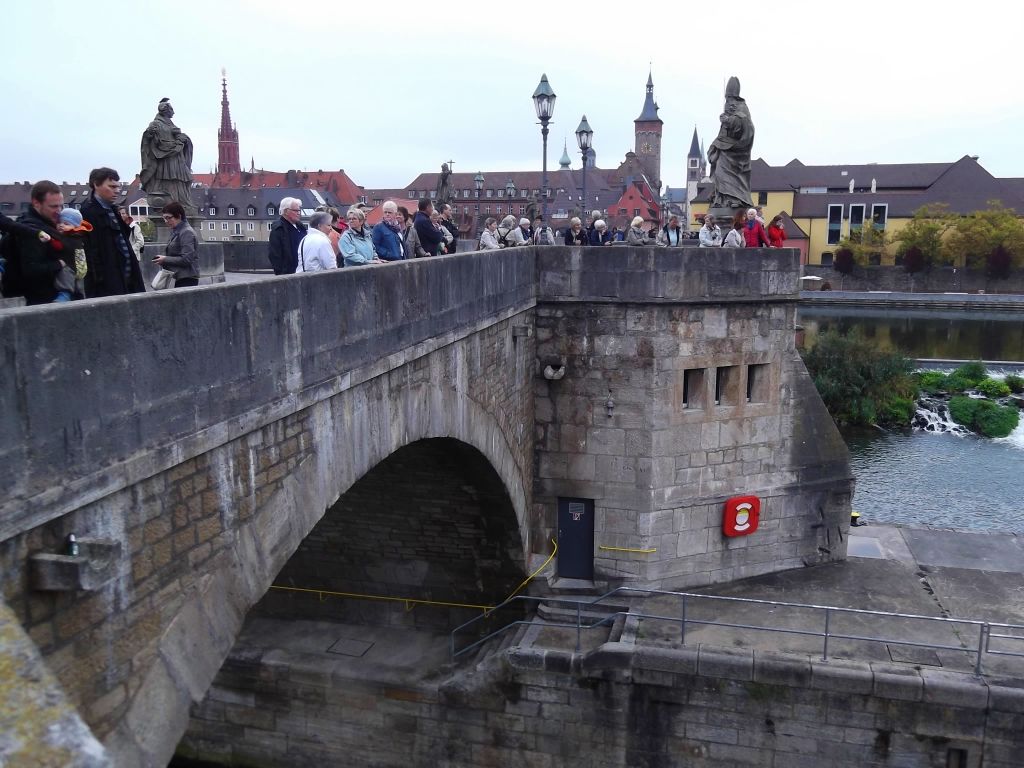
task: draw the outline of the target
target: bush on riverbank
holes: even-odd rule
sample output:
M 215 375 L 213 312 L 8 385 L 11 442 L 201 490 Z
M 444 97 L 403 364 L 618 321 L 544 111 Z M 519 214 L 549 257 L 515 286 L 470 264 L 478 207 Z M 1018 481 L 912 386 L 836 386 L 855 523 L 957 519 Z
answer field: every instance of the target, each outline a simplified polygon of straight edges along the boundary
M 829 412 L 839 425 L 876 425 L 899 427 L 908 426 L 915 412 L 918 387 L 911 373 L 913 366 L 912 361 L 897 353 L 881 351 L 876 346 L 854 333 L 844 335 L 833 330 L 821 335 L 813 348 L 804 354 L 804 362 Z
M 1011 374 L 1006 376 L 1004 380 L 1012 393 L 1020 393 L 1024 392 L 1024 378 L 1013 374 Z
M 1011 406 L 1001 406 L 991 400 L 972 398 L 965 396 L 955 396 L 949 401 L 950 413 L 955 421 L 982 435 L 989 437 L 1006 437 L 1017 427 L 1019 416 L 1018 410 Z

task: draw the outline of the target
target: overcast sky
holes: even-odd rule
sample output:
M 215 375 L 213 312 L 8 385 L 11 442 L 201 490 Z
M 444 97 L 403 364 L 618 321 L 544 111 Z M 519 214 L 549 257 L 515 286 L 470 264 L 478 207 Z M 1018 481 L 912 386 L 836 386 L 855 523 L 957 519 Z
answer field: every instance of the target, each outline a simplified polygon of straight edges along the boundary
M 0 180 L 83 181 L 95 165 L 115 166 L 125 178 L 139 172 L 139 139 L 163 96 L 172 98 L 176 122 L 195 142 L 194 172 L 209 172 L 217 159 L 221 66 L 227 68 L 231 113 L 239 131 L 242 162 L 271 170 L 344 168 L 356 183 L 368 187 L 400 187 L 451 158 L 455 171 L 540 169 L 541 136 L 530 97 L 544 72 L 557 95 L 547 160 L 555 168 L 565 139 L 579 168 L 574 132 L 584 112 L 592 125 L 599 167 L 614 167 L 633 146 L 633 121 L 641 111 L 649 65 L 664 126 L 662 177 L 671 187 L 685 184 L 685 160 L 695 123 L 706 145 L 716 134 L 726 78 L 738 75 L 756 127 L 754 155 L 778 165 L 797 157 L 806 164 L 942 162 L 977 154 L 993 175 L 1023 177 L 1024 71 L 1020 58 L 1024 4 L 1013 2 L 776 2 L 733 13 L 735 28 L 726 30 L 719 6 L 665 1 L 633 6 L 616 3 L 517 2 L 507 9 L 477 2 L 393 3 L 386 22 L 375 3 L 352 5 L 177 0 L 171 3 L 78 3 L 35 0 L 4 5 L 0 68 L 4 81 L 0 139 Z

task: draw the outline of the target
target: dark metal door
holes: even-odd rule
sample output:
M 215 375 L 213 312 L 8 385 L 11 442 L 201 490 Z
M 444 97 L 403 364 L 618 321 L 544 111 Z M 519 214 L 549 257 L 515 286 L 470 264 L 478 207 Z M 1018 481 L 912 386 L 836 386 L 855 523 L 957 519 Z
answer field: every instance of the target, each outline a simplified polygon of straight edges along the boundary
M 594 530 L 594 501 L 589 499 L 560 498 L 558 502 L 558 575 L 562 577 L 592 580 L 593 576 Z

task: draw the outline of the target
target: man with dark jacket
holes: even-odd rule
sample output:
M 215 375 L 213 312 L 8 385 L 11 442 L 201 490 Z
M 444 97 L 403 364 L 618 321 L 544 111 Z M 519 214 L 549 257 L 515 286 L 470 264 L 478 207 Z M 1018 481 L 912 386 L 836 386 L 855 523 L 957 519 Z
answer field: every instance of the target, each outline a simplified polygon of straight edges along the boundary
M 287 197 L 280 200 L 280 220 L 274 226 L 269 237 L 269 259 L 275 275 L 292 274 L 297 271 L 299 245 L 306 233 L 306 226 L 301 223 L 301 201 L 296 198 Z
M 432 205 L 428 198 L 421 198 L 418 203 L 418 210 L 414 218 L 414 227 L 421 247 L 431 256 L 436 256 L 441 243 L 444 238 L 431 221 Z
M 56 226 L 63 203 L 63 196 L 59 187 L 51 181 L 40 181 L 31 189 L 31 208 L 19 217 L 16 226 L 4 227 L 10 232 L 3 240 L 3 256 L 6 261 L 4 277 L 4 297 L 23 296 L 29 305 L 53 302 L 59 290 L 55 287 L 55 279 L 65 264 L 62 246 Z
M 453 218 L 453 207 L 449 204 L 443 204 L 441 208 L 441 226 L 445 228 L 451 235 L 452 239 L 447 245 L 447 253 L 452 254 L 456 253 L 459 233 L 458 227 Z
M 81 208 L 82 217 L 92 225 L 92 232 L 84 239 L 88 270 L 85 280 L 85 293 L 88 298 L 145 292 L 145 287 L 138 260 L 131 247 L 131 231 L 120 215 L 119 208 L 114 201 L 120 193 L 119 174 L 111 168 L 101 167 L 91 171 L 89 179 L 90 195 Z

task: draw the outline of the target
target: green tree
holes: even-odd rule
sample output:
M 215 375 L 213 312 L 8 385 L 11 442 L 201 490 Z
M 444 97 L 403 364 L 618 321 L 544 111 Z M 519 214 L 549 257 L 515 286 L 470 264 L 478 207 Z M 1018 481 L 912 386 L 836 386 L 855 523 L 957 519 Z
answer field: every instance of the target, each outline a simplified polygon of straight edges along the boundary
M 893 238 L 896 245 L 896 255 L 903 258 L 906 270 L 912 273 L 940 262 L 943 256 L 943 240 L 956 219 L 949 213 L 947 204 L 923 206 L 916 211 L 913 217 Z
M 817 389 L 834 420 L 839 424 L 862 425 L 907 426 L 914 413 L 919 388 L 912 374 L 913 362 L 897 353 L 882 351 L 874 344 L 854 333 L 843 335 L 833 330 L 819 337 L 813 348 L 804 355 L 804 361 Z
M 152 242 L 155 238 L 155 227 L 152 221 L 139 219 L 137 222 L 144 237 L 147 242 Z
M 1024 266 L 1024 225 L 1013 210 L 1002 206 L 999 201 L 989 201 L 989 208 L 956 219 L 943 246 L 943 260 L 952 264 L 961 264 L 969 268 L 986 269 L 994 278 L 1008 273 L 1005 262 L 1014 268 Z
M 836 251 L 836 259 L 842 252 L 847 251 L 851 254 L 853 263 L 859 266 L 869 265 L 871 256 L 876 255 L 880 257 L 886 251 L 887 239 L 886 232 L 873 226 L 870 222 L 865 222 L 860 229 L 852 231 L 849 235 L 841 240 Z

